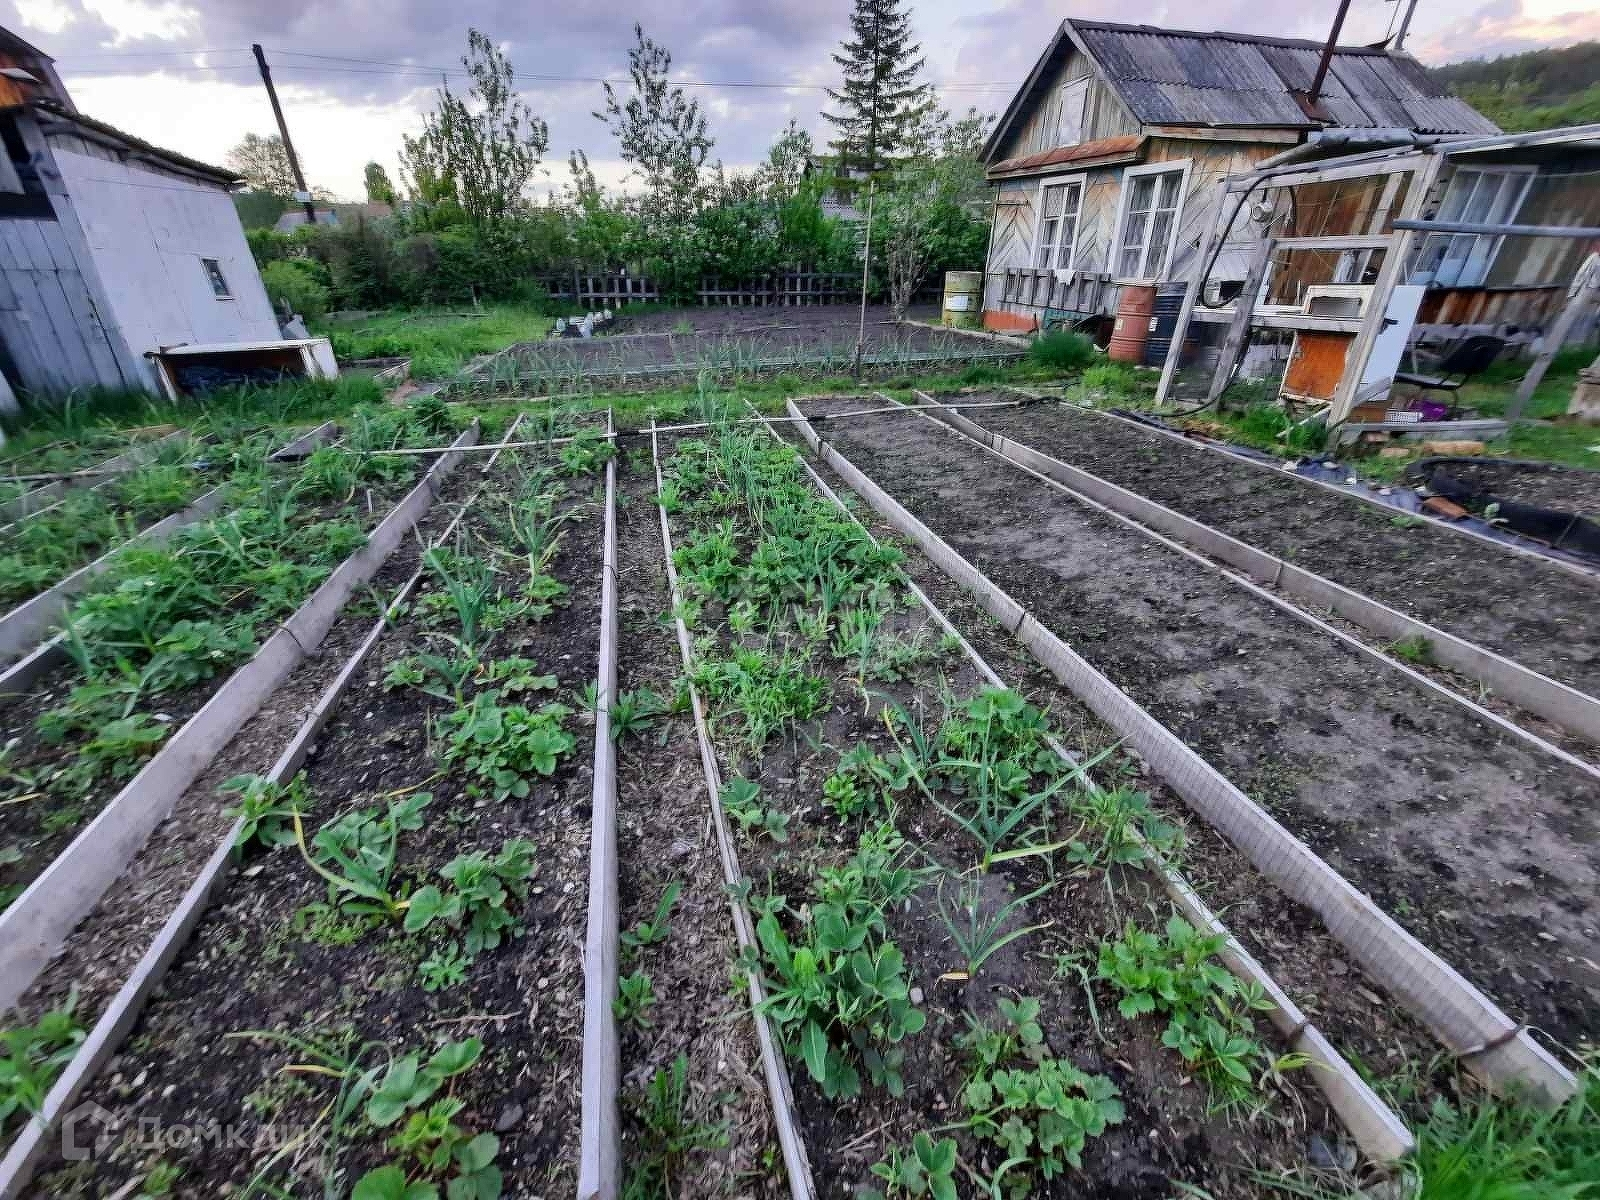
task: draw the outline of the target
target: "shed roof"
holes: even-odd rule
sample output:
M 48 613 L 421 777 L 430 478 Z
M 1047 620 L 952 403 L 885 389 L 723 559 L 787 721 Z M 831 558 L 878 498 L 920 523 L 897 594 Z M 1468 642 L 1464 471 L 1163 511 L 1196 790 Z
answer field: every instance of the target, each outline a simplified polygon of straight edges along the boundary
M 1050 166 L 1071 165 L 1079 167 L 1100 166 L 1133 161 L 1141 157 L 1147 138 L 1136 134 L 1110 137 L 1012 158 L 990 165 L 986 173 L 991 180 L 1014 174 L 1031 174 Z
M 237 172 L 217 167 L 155 145 L 104 122 L 67 109 L 55 102 L 40 100 L 33 103 L 32 108 L 53 123 L 55 129 L 76 127 L 76 131 L 110 142 L 141 157 L 176 168 L 188 174 L 200 176 L 229 188 L 244 182 Z
M 1412 57 L 1373 47 L 1336 47 L 1319 101 L 1327 121 L 1310 117 L 1294 94 L 1307 92 L 1324 46 L 1320 42 L 1220 32 L 1207 33 L 1067 18 L 1062 25 L 984 147 L 984 158 L 991 159 L 1052 64 L 1071 47 L 1079 49 L 1142 125 L 1291 129 L 1314 129 L 1329 126 L 1407 129 L 1424 133 L 1492 134 L 1498 128 L 1461 99 L 1452 96 Z

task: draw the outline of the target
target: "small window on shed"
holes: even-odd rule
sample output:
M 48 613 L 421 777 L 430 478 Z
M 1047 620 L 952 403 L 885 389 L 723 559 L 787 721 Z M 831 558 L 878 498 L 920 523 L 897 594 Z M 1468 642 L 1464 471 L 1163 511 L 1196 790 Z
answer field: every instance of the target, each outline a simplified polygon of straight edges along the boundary
M 1064 84 L 1060 91 L 1060 108 L 1057 122 L 1055 146 L 1069 146 L 1081 143 L 1084 139 L 1084 120 L 1089 83 L 1086 77 Z
M 232 294 L 226 279 L 220 267 L 218 260 L 210 258 L 202 258 L 201 262 L 215 297 L 219 299 L 232 299 Z

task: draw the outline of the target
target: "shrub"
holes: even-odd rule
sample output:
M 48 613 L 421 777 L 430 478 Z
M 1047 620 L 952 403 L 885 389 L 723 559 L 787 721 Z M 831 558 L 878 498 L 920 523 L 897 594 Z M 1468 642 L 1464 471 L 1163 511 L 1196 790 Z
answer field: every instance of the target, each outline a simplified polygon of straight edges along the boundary
M 1070 370 L 1084 367 L 1093 362 L 1096 356 L 1096 350 L 1092 341 L 1083 335 L 1058 329 L 1041 335 L 1034 340 L 1029 351 L 1030 360 L 1038 365 L 1056 370 Z
M 317 278 L 319 273 L 314 264 L 298 259 L 281 259 L 267 263 L 260 273 L 269 298 L 276 310 L 297 313 L 308 320 L 316 320 L 327 313 L 330 295 L 329 289 Z

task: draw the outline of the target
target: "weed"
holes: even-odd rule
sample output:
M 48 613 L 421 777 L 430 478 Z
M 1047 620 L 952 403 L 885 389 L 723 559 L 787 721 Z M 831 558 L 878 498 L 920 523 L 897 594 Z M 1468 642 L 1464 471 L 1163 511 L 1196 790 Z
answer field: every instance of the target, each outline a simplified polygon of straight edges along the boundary
M 1058 371 L 1074 370 L 1088 366 L 1097 358 L 1098 352 L 1092 340 L 1080 334 L 1062 330 L 1042 334 L 1035 338 L 1029 348 L 1028 354 L 1030 361 L 1039 366 Z
M 181 1166 L 161 1161 L 151 1166 L 144 1178 L 141 1188 L 141 1195 L 155 1197 L 171 1195 L 183 1173 Z
M 1425 635 L 1417 634 L 1402 638 L 1390 644 L 1387 649 L 1392 656 L 1415 666 L 1425 666 L 1434 664 L 1434 654 L 1432 642 Z
M 740 776 L 725 783 L 718 796 L 724 812 L 735 820 L 747 835 L 757 832 L 764 833 L 775 842 L 787 842 L 787 836 L 788 815 L 777 810 L 764 808 L 759 802 L 760 790 L 758 785 Z
M 641 688 L 634 691 L 618 693 L 610 708 L 610 725 L 612 738 L 619 742 L 629 735 L 640 733 L 650 723 L 665 710 L 666 705 L 662 698 L 648 688 Z
M 682 884 L 674 879 L 665 888 L 651 920 L 639 923 L 631 930 L 622 931 L 619 939 L 623 949 L 633 951 L 665 942 L 669 934 L 669 914 L 681 894 Z
M 618 996 L 613 1001 L 613 1011 L 617 1021 L 632 1022 L 642 1029 L 650 1028 L 651 1022 L 646 1014 L 656 1001 L 651 978 L 646 972 L 639 970 L 626 975 L 620 975 L 618 981 Z
M 423 959 L 418 968 L 419 981 L 424 990 L 431 993 L 462 984 L 466 979 L 466 971 L 471 962 L 456 944 L 450 943 Z
M 687 1159 L 694 1153 L 725 1148 L 728 1144 L 727 1123 L 709 1124 L 691 1119 L 688 1110 L 688 1059 L 680 1052 L 669 1067 L 655 1072 L 635 1113 L 641 1126 L 638 1146 L 632 1158 L 632 1168 L 624 1190 L 625 1200 L 671 1200 L 680 1194 L 680 1181 Z
M 296 841 L 306 862 L 329 883 L 330 903 L 353 915 L 396 919 L 406 906 L 389 891 L 395 869 L 398 834 L 422 829 L 422 811 L 432 802 L 432 793 L 420 792 L 390 802 L 383 812 L 373 809 L 352 810 L 321 828 L 313 839 L 314 854 L 307 848 L 300 815 L 292 815 Z
M 87 1033 L 76 1018 L 77 993 L 75 988 L 63 1003 L 45 1013 L 32 1025 L 13 1027 L 0 1032 L 0 1128 L 5 1128 L 16 1114 L 38 1114 L 56 1078 L 75 1055 Z
M 256 843 L 267 850 L 295 842 L 294 818 L 310 812 L 313 803 L 302 771 L 284 785 L 258 775 L 235 775 L 221 785 L 222 792 L 239 797 L 237 805 L 224 811 L 226 815 L 242 822 L 234 843 L 235 852 L 242 853 Z

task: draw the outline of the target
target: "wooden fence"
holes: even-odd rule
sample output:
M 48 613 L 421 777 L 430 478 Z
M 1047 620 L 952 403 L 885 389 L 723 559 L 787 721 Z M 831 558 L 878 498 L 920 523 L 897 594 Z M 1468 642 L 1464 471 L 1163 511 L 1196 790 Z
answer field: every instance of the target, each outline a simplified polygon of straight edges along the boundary
M 861 279 L 858 273 L 792 272 L 778 272 L 747 279 L 731 280 L 718 276 L 702 276 L 695 298 L 699 306 L 768 306 L 791 307 L 855 303 L 860 297 Z M 661 301 L 659 285 L 650 277 L 621 274 L 590 275 L 575 273 L 539 277 L 538 281 L 553 299 L 586 310 L 624 307 L 630 303 Z M 917 301 L 937 300 L 941 291 L 939 281 L 933 281 L 917 291 Z

